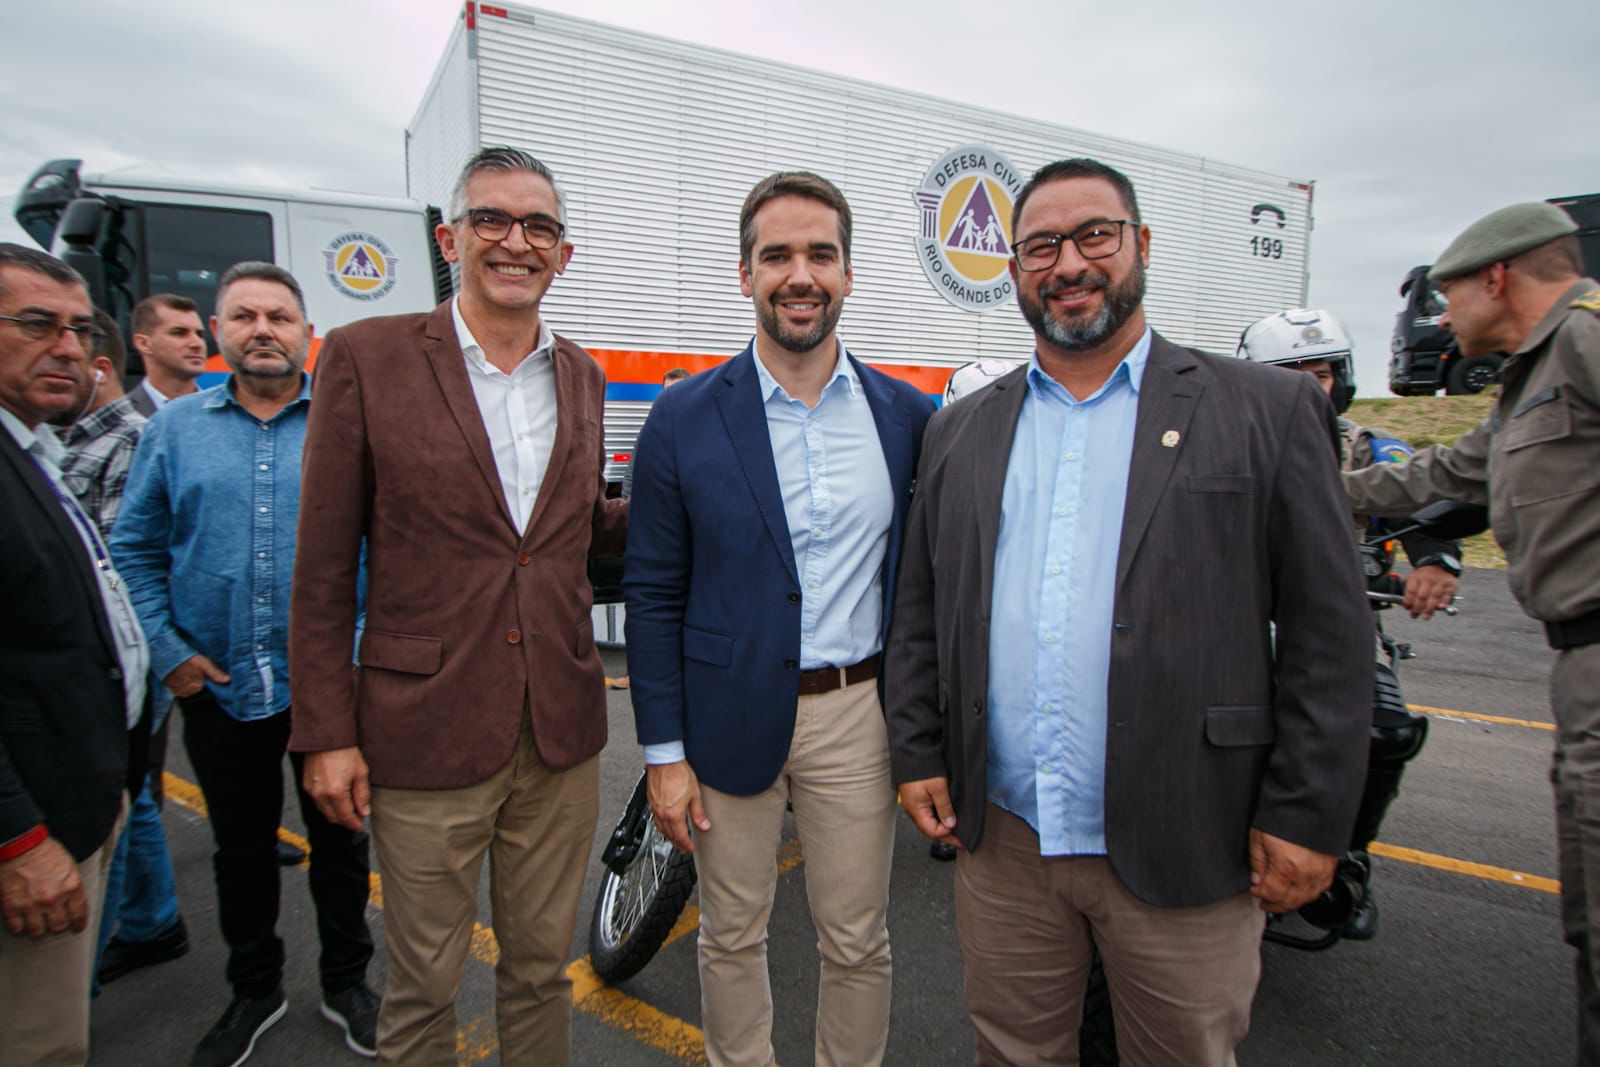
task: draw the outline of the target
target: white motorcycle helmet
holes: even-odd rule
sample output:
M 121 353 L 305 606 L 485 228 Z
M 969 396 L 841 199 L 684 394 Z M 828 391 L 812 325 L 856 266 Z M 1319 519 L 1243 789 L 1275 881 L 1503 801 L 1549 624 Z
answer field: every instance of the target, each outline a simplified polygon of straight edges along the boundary
M 1289 367 L 1308 362 L 1328 362 L 1334 374 L 1333 401 L 1336 411 L 1342 414 L 1349 408 L 1356 390 L 1350 334 L 1332 313 L 1319 309 L 1295 308 L 1264 317 L 1246 328 L 1241 335 L 1236 356 L 1255 362 Z
M 992 358 L 984 358 L 964 364 L 953 372 L 944 391 L 944 404 L 948 405 L 961 398 L 975 392 L 1016 369 L 1018 363 Z

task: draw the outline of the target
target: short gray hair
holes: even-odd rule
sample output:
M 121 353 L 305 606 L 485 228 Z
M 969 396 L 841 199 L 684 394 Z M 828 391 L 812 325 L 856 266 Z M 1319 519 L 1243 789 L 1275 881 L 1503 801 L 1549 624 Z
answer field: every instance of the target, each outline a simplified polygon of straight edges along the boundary
M 42 251 L 10 242 L 0 242 L 0 267 L 10 266 L 42 275 L 58 283 L 74 285 L 87 289 L 87 282 L 78 272 L 56 257 Z
M 452 224 L 472 206 L 467 203 L 466 190 L 469 179 L 481 172 L 524 172 L 536 174 L 549 182 L 555 194 L 558 218 L 564 231 L 569 231 L 565 197 L 552 171 L 542 162 L 524 150 L 507 146 L 489 146 L 481 149 L 465 164 L 452 189 L 448 219 Z
M 223 295 L 230 286 L 240 281 L 252 279 L 278 283 L 290 290 L 294 297 L 303 317 L 307 317 L 306 303 L 300 285 L 291 273 L 278 265 L 263 261 L 243 261 L 228 268 L 223 274 L 218 287 L 216 300 L 217 310 L 220 310 Z

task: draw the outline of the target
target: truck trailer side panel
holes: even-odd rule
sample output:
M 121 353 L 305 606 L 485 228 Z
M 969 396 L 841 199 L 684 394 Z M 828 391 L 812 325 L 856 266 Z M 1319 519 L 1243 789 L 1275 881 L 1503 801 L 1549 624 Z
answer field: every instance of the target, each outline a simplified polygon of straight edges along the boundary
M 958 309 L 936 292 L 915 256 L 920 213 L 913 198 L 931 162 L 958 145 L 988 145 L 1011 160 L 1023 178 L 1050 159 L 1087 154 L 1125 170 L 1139 190 L 1145 219 L 1154 230 L 1148 304 L 1153 324 L 1175 342 L 1231 353 L 1241 328 L 1263 314 L 1304 302 L 1310 220 L 1310 184 L 1068 128 L 522 7 L 476 10 L 474 28 L 461 27 L 442 63 L 439 84 L 470 67 L 478 126 L 475 145 L 506 143 L 527 148 L 553 168 L 569 199 L 576 258 L 544 304 L 555 327 L 596 350 L 663 354 L 629 370 L 662 369 L 677 355 L 728 355 L 742 348 L 752 331 L 750 311 L 736 284 L 738 208 L 752 183 L 776 169 L 813 169 L 841 185 L 856 212 L 853 259 L 857 282 L 840 327 L 852 348 L 875 362 L 951 368 L 979 356 L 1022 358 L 1032 338 L 1010 299 L 986 313 Z M 411 196 L 442 203 L 454 168 L 431 162 L 450 152 L 417 149 L 433 138 L 452 94 L 432 90 L 411 127 Z

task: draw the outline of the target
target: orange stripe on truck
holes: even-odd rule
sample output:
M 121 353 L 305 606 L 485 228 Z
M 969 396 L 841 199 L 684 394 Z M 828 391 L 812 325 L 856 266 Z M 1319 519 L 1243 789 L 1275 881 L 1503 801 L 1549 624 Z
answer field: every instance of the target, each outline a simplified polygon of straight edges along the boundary
M 606 373 L 608 382 L 659 385 L 667 371 L 680 367 L 694 373 L 712 368 L 732 357 L 724 355 L 700 354 L 676 352 L 592 348 L 587 349 Z M 954 367 L 868 363 L 875 369 L 910 384 L 920 392 L 935 396 L 942 395 Z

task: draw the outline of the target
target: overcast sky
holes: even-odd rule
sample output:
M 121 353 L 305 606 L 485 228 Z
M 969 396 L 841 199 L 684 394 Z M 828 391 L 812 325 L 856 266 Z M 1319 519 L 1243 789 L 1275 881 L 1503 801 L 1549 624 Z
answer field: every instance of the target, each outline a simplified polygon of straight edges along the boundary
M 1506 203 L 1600 190 L 1600 19 L 1579 0 L 1275 3 L 1234 0 L 1086 4 L 1069 0 L 823 0 L 781 5 L 738 0 L 677 4 L 656 0 L 543 0 L 539 7 L 1007 111 L 1315 182 L 1310 301 L 1342 316 L 1354 333 L 1361 395 L 1387 395 L 1385 366 L 1399 283 L 1409 266 L 1430 261 L 1468 222 Z M 10 217 L 14 193 L 39 162 L 79 156 L 91 172 L 138 162 L 250 182 L 404 194 L 403 136 L 462 5 L 446 0 L 80 0 L 68 6 L 7 3 L 1 7 L 0 239 L 27 241 Z M 950 43 L 960 40 L 968 58 L 950 62 Z

